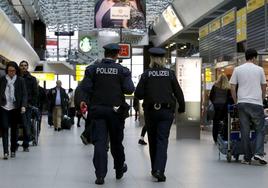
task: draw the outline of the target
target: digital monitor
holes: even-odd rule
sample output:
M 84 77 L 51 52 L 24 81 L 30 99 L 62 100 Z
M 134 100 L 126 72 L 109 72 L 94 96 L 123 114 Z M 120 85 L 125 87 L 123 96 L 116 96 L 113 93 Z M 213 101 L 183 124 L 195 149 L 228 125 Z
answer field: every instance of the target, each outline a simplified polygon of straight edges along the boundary
M 145 29 L 146 27 L 146 5 L 145 0 L 95 0 L 95 15 L 94 22 L 95 28 L 115 28 L 136 29 Z
M 174 34 L 182 30 L 183 28 L 183 26 L 181 22 L 175 12 L 172 6 L 173 5 L 169 5 L 164 11 L 162 14 L 163 17 L 169 27 L 169 28 L 173 34 Z

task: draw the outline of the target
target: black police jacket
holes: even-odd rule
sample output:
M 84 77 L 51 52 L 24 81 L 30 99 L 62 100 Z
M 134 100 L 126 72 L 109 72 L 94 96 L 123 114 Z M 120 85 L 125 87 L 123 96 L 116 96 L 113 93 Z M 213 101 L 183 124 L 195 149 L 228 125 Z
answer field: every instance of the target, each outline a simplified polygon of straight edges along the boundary
M 172 108 L 172 106 L 175 107 L 176 102 L 176 98 L 179 105 L 179 107 L 178 111 L 180 112 L 184 112 L 185 110 L 185 105 L 184 96 L 180 86 L 176 78 L 174 71 L 164 68 L 152 68 L 147 70 L 141 75 L 141 78 L 138 84 L 135 92 L 135 96 L 139 99 L 144 99 L 144 101 L 143 105 L 145 109 L 150 106 L 154 105 L 155 104 L 169 104 Z
M 16 108 L 27 107 L 27 93 L 26 86 L 24 80 L 24 79 L 19 76 L 17 76 L 17 78 L 14 84 L 15 84 L 14 89 L 15 87 L 15 91 L 14 92 L 16 101 L 15 102 L 15 106 Z M 6 105 L 6 100 L 5 91 L 7 83 L 5 76 L 2 76 L 0 79 L 0 106 L 2 106 Z
M 38 87 L 36 78 L 29 74 L 31 73 L 27 72 L 22 76 L 25 82 L 28 95 L 27 97 L 28 99 L 28 105 L 37 106 L 38 94 Z
M 93 65 L 88 66 L 85 72 L 85 76 L 80 85 L 84 93 L 89 96 L 90 104 L 95 105 L 118 106 L 124 104 L 125 100 L 124 94 L 132 94 L 135 89 L 134 85 L 131 79 L 131 74 L 129 70 L 121 65 L 115 62 L 115 60 L 109 59 L 104 59 L 100 62 L 98 62 Z

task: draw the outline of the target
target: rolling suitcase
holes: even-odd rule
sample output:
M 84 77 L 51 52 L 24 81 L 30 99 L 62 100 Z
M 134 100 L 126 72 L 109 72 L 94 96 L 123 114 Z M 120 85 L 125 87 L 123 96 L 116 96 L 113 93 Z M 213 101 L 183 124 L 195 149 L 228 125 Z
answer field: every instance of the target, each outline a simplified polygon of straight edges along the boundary
M 71 118 L 66 115 L 64 115 L 62 119 L 61 126 L 62 129 L 71 129 L 72 125 L 72 121 Z

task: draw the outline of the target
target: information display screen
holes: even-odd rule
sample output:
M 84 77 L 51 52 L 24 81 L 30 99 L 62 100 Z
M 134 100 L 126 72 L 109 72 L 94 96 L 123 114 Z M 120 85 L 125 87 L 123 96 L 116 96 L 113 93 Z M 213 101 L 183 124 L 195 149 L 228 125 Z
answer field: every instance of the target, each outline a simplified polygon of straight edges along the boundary
M 162 14 L 162 15 L 164 18 L 164 19 L 169 27 L 169 28 L 173 34 L 174 34 L 182 30 L 183 28 L 183 26 L 181 22 L 177 16 L 172 6 L 173 5 L 171 5 L 167 7 Z

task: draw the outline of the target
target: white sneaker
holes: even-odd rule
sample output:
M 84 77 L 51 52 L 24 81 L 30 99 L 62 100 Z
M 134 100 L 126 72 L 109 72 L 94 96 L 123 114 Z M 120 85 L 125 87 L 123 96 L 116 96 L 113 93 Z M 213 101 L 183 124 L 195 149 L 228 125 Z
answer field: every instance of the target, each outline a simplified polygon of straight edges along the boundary
M 265 165 L 267 164 L 267 162 L 264 157 L 264 156 L 259 155 L 255 154 L 254 156 L 254 160 L 260 161 L 259 162 L 260 164 Z

